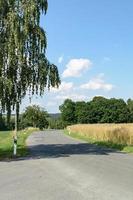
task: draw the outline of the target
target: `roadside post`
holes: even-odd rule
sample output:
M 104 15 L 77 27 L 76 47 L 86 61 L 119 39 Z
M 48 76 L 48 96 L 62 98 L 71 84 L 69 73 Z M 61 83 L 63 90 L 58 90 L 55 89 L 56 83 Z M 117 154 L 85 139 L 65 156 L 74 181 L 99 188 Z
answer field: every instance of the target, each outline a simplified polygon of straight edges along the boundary
M 13 136 L 13 155 L 16 156 L 17 154 L 17 136 Z

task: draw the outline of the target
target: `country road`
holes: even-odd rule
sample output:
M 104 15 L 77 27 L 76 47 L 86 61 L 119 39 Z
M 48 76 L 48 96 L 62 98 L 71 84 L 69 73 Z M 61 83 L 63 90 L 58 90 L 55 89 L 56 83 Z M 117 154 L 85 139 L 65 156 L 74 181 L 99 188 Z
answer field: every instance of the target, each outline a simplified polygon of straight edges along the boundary
M 111 150 L 98 147 L 69 137 L 62 134 L 62 131 L 56 131 L 47 131 L 35 133 L 28 138 L 27 143 L 31 154 L 28 157 L 8 162 L 4 161 L 0 163 L 0 200 L 133 200 L 133 155 L 117 152 Z

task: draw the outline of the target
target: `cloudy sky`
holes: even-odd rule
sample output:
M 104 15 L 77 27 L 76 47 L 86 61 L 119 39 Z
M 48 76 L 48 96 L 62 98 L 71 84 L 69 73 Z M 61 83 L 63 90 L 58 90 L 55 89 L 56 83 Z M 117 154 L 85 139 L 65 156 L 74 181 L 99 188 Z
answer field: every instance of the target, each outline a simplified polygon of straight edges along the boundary
M 58 66 L 59 71 L 62 83 L 58 90 L 52 88 L 50 92 L 46 92 L 42 98 L 36 96 L 32 98 L 32 104 L 37 104 L 45 108 L 47 111 L 52 113 L 59 112 L 59 105 L 61 105 L 66 98 L 70 98 L 75 101 L 80 100 L 88 101 L 97 95 L 104 96 L 108 98 L 114 97 L 119 98 L 123 98 L 126 100 L 133 97 L 133 0 L 82 0 L 57 0 L 59 1 L 49 0 L 49 8 L 46 16 L 42 16 L 41 21 L 41 25 L 46 30 L 48 43 L 47 52 L 47 56 L 50 61 Z M 22 109 L 23 109 L 30 104 L 28 96 L 23 101 Z

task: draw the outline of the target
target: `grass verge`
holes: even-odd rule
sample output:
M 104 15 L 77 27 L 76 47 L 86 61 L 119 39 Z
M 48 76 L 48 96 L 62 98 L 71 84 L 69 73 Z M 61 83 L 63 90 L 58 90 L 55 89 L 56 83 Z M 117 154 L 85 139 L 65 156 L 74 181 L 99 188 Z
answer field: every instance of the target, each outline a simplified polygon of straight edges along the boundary
M 13 157 L 13 132 L 11 131 L 2 131 L 4 132 L 0 132 L 0 160 L 7 159 L 9 159 Z M 31 134 L 35 131 L 39 129 L 28 128 L 28 129 L 23 130 L 18 132 L 17 136 L 18 136 L 17 153 L 17 157 L 22 157 L 28 155 L 28 150 L 26 146 L 26 140 L 30 134 Z
M 129 146 L 122 144 L 113 143 L 108 141 L 97 141 L 89 137 L 84 135 L 80 135 L 80 133 L 74 132 L 69 133 L 69 131 L 68 130 L 64 130 L 64 134 L 65 134 L 71 137 L 85 141 L 89 143 L 94 144 L 96 145 L 105 147 L 114 149 L 119 150 L 123 152 L 129 153 L 133 153 L 133 146 Z

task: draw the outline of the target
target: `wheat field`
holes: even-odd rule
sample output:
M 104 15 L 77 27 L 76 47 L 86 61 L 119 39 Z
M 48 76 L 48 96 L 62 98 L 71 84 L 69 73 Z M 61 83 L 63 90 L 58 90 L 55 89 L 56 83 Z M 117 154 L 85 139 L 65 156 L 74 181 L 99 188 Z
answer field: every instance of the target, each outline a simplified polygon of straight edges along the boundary
M 120 144 L 133 145 L 133 124 L 80 124 L 76 125 L 68 126 L 67 129 L 69 132 L 69 134 L 73 133 L 77 134 L 76 133 L 81 136 L 84 136 L 93 140 L 100 141 L 108 141 L 114 143 Z

